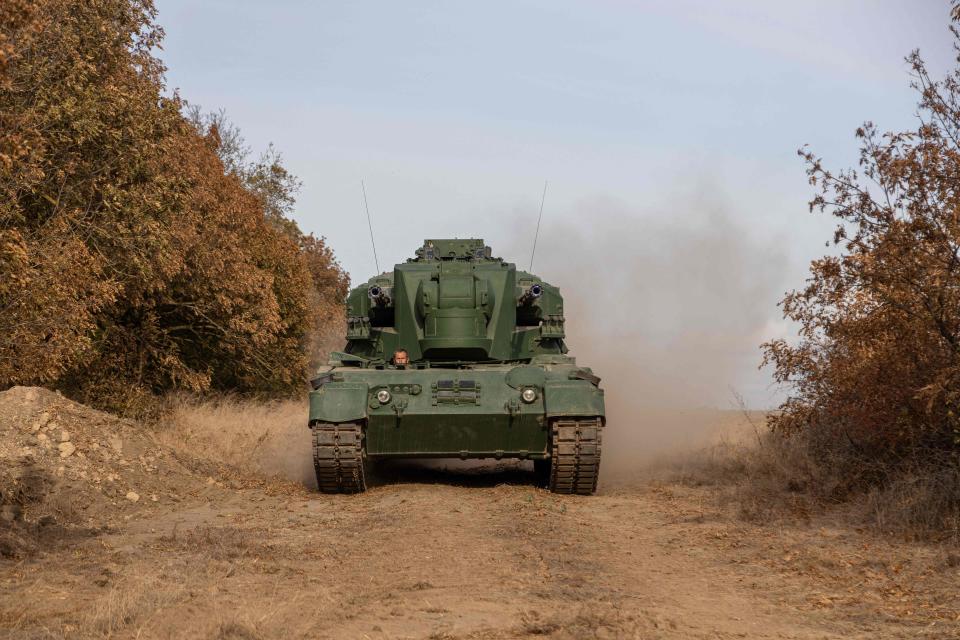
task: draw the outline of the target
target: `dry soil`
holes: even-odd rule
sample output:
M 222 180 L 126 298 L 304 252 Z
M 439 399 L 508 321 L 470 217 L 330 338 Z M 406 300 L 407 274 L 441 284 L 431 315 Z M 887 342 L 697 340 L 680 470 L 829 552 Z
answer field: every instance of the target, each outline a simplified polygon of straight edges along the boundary
M 825 523 L 742 523 L 718 501 L 713 490 L 651 481 L 604 481 L 595 497 L 556 496 L 532 486 L 532 473 L 517 465 L 463 468 L 402 465 L 386 469 L 387 483 L 359 496 L 320 496 L 304 485 L 214 465 L 199 454 L 194 458 L 141 428 L 72 403 L 44 390 L 19 388 L 0 394 L 0 502 L 5 508 L 0 528 L 0 632 L 2 638 L 793 638 L 960 638 L 960 603 L 956 600 L 960 558 L 947 548 L 889 540 Z M 64 430 L 74 448 L 60 446 Z

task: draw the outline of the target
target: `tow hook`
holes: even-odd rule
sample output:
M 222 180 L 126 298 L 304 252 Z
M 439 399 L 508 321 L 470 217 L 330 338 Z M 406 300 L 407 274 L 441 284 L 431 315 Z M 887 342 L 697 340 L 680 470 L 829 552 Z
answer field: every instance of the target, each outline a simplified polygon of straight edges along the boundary
M 398 399 L 393 403 L 392 407 L 397 416 L 397 420 L 398 424 L 407 405 L 407 401 L 404 399 Z

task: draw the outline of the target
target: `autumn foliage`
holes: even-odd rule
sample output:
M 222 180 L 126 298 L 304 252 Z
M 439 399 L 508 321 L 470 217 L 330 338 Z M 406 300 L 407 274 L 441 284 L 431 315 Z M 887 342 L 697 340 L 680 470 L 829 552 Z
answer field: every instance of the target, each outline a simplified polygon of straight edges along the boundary
M 810 209 L 831 214 L 837 221 L 834 253 L 813 262 L 806 287 L 789 293 L 782 302 L 785 317 L 799 324 L 799 342 L 776 340 L 765 345 L 766 361 L 774 366 L 777 380 L 790 386 L 791 394 L 771 422 L 775 432 L 804 441 L 817 465 L 834 467 L 828 497 L 841 499 L 855 492 L 892 486 L 907 477 L 918 483 L 937 486 L 933 494 L 918 497 L 917 510 L 930 508 L 955 519 L 960 511 L 960 301 L 960 65 L 942 81 L 932 79 L 922 58 L 916 51 L 907 58 L 919 99 L 919 125 L 915 130 L 883 134 L 870 122 L 856 132 L 861 143 L 859 169 L 833 173 L 811 152 L 803 150 L 811 183 L 818 189 Z M 922 503 L 934 494 L 941 500 L 936 506 Z M 960 46 L 960 35 L 954 26 L 955 42 Z M 954 8 L 954 25 L 960 15 Z
M 301 386 L 316 334 L 327 332 L 346 290 L 346 278 L 324 240 L 303 234 L 288 217 L 297 185 L 273 153 L 253 162 L 225 145 L 217 124 L 188 117 L 181 98 L 164 94 L 164 68 L 153 53 L 163 37 L 150 0 L 11 0 L 0 3 L 0 341 L 0 385 L 39 384 L 57 387 L 81 399 L 117 409 L 139 410 L 149 398 L 168 390 L 282 393 Z

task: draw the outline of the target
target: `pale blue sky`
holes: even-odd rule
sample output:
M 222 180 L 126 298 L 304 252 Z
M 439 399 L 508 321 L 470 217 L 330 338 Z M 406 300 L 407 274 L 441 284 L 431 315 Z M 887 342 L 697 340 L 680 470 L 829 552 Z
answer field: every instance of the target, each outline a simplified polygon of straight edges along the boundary
M 914 126 L 914 99 L 903 57 L 916 46 L 941 72 L 952 63 L 947 0 L 747 1 L 338 2 L 210 0 L 158 0 L 159 20 L 167 32 L 162 58 L 168 64 L 168 86 L 208 110 L 224 108 L 255 150 L 273 142 L 304 184 L 296 216 L 303 229 L 325 235 L 354 280 L 365 280 L 374 270 L 359 185 L 366 180 L 382 269 L 409 256 L 425 237 L 484 236 L 498 254 L 527 265 L 543 180 L 550 180 L 536 269 L 576 300 L 607 296 L 599 282 L 642 288 L 647 305 L 627 307 L 600 327 L 611 334 L 671 345 L 719 326 L 739 336 L 735 344 L 715 347 L 723 363 L 703 378 L 743 389 L 755 405 L 770 401 L 765 376 L 754 372 L 758 357 L 754 344 L 767 335 L 785 332 L 774 303 L 786 288 L 800 284 L 807 260 L 821 252 L 831 224 L 805 213 L 810 191 L 796 149 L 806 143 L 836 167 L 856 162 L 853 131 L 865 118 L 892 129 Z M 687 273 L 686 252 L 718 251 L 715 268 Z M 716 298 L 714 312 L 691 308 L 687 288 Z M 729 281 L 729 262 L 745 252 L 754 256 L 734 270 L 758 279 Z M 682 377 L 685 371 L 664 366 L 658 375 Z M 730 238 L 743 238 L 742 250 L 730 253 Z

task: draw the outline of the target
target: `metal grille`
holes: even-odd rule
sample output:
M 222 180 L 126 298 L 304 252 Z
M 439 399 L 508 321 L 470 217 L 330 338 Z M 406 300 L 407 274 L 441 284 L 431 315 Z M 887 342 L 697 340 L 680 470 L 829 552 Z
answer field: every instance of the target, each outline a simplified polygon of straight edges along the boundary
M 461 380 L 451 379 L 449 380 L 439 380 L 432 385 L 432 404 L 436 406 L 440 404 L 471 405 L 480 405 L 480 385 L 473 380 Z

